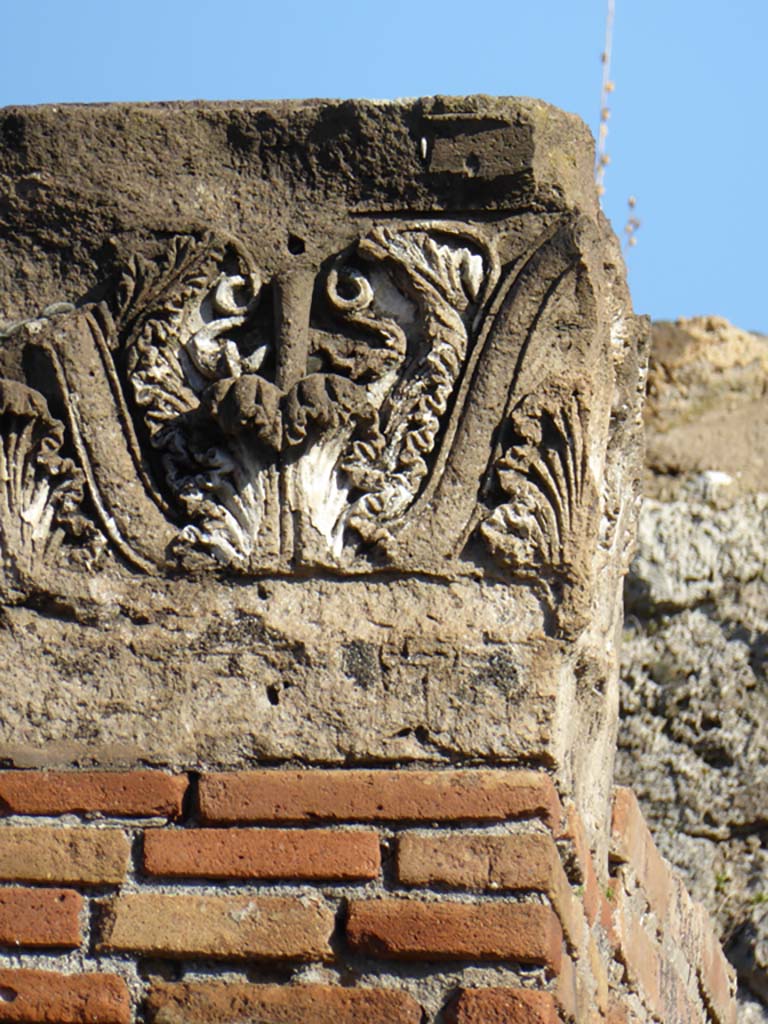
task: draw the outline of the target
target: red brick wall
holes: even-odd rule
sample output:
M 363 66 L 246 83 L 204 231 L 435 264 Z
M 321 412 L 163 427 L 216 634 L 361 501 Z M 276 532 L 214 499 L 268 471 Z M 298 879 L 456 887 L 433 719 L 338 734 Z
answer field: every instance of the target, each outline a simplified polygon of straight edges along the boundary
M 734 1022 L 733 980 L 706 917 L 658 855 L 630 791 L 619 790 L 614 811 L 611 872 L 593 863 L 577 813 L 561 804 L 552 781 L 545 773 L 507 770 L 331 770 L 321 768 L 208 774 L 199 778 L 146 771 L 125 773 L 0 771 L 0 1022 L 222 1024 L 553 1024 L 557 1022 L 717 1022 Z

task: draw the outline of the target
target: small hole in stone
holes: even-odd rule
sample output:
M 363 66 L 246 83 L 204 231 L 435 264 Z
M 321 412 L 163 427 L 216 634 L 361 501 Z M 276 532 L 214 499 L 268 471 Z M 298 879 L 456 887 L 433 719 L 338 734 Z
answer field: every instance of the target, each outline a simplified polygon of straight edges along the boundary
M 279 688 L 275 685 L 270 685 L 266 687 L 267 697 L 271 705 L 276 706 L 279 704 L 280 699 Z
M 299 255 L 304 253 L 306 249 L 306 245 L 304 240 L 298 236 L 291 234 L 288 239 L 288 249 L 291 254 L 295 255 Z
M 17 991 L 7 987 L 2 986 L 0 989 L 0 1000 L 7 1003 L 12 1003 L 17 999 L 18 995 Z
M 340 274 L 336 287 L 338 294 L 343 300 L 350 301 L 357 299 L 361 294 L 362 285 L 360 284 L 359 280 L 354 277 Z
M 467 156 L 464 164 L 467 174 L 472 177 L 476 176 L 480 169 L 480 159 L 476 154 L 472 153 Z

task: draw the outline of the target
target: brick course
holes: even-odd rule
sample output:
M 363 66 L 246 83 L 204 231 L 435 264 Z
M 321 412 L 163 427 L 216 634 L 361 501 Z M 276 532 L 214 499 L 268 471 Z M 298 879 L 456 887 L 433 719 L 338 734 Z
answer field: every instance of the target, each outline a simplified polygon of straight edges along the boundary
M 16 970 L 0 970 L 0 1020 L 5 1024 L 130 1024 L 132 1017 L 129 993 L 124 981 L 117 976 L 104 974 L 88 974 L 66 975 L 48 971 L 20 969 Z
M 200 820 L 208 824 L 228 824 L 252 822 L 381 821 L 498 821 L 541 816 L 554 828 L 559 828 L 562 809 L 551 779 L 541 772 L 510 770 L 346 770 L 267 770 L 206 774 L 199 781 Z
M 144 843 L 144 871 L 153 876 L 222 879 L 278 879 L 350 881 L 376 879 L 380 869 L 380 842 L 378 834 L 374 832 L 286 829 L 193 829 L 186 830 L 146 832 Z
M 334 925 L 334 917 L 329 907 L 318 900 L 308 897 L 224 896 L 170 895 L 155 893 L 120 895 L 106 906 L 99 949 L 103 951 L 135 952 L 157 956 L 211 957 L 216 959 L 321 960 L 332 956 L 329 941 Z
M 11 947 L 44 948 L 75 948 L 81 944 L 80 914 L 83 906 L 83 898 L 76 892 L 64 889 L 40 889 L 16 887 L 0 888 L 0 945 Z
M 362 988 L 346 988 L 318 985 L 261 985 L 203 982 L 191 982 L 180 984 L 159 983 L 153 986 L 147 1001 L 149 1024 L 300 1024 L 411 1024 L 422 1024 L 422 1011 L 418 1003 L 404 991 Z
M 96 813 L 113 817 L 152 817 L 177 818 L 181 813 L 183 797 L 188 787 L 188 778 L 184 775 L 170 775 L 162 771 L 139 770 L 127 772 L 86 771 L 0 771 L 0 814 L 57 815 L 68 813 Z
M 430 960 L 503 960 L 546 966 L 557 970 L 562 952 L 562 933 L 559 922 L 550 908 L 539 904 L 461 903 L 444 903 L 399 899 L 353 901 L 350 906 L 346 930 L 348 942 L 354 951 L 371 957 Z
M 94 885 L 99 884 L 118 884 L 126 878 L 130 850 L 127 836 L 118 829 L 86 827 L 14 826 L 0 826 L 0 880 Z

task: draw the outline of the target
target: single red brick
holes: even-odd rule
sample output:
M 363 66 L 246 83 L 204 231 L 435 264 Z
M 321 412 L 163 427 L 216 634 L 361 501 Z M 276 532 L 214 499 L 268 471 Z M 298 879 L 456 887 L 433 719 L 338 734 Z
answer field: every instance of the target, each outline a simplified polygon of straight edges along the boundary
M 75 948 L 81 944 L 81 933 L 79 919 L 83 904 L 83 898 L 74 891 L 63 889 L 10 888 L 0 888 L 0 946 L 38 948 Z
M 6 1024 L 130 1024 L 132 1017 L 130 998 L 125 982 L 118 976 L 103 974 L 84 974 L 64 975 L 48 971 L 2 969 L 0 973 L 0 1020 Z
M 564 1019 L 571 1021 L 578 1020 L 578 1011 L 580 1003 L 580 987 L 575 965 L 569 956 L 563 954 L 554 992 L 554 999 Z
M 564 1020 L 573 1021 L 577 1024 L 589 1024 L 593 1021 L 603 1023 L 601 1000 L 604 996 L 607 1004 L 608 977 L 600 960 L 597 947 L 593 945 L 592 949 L 588 948 L 582 958 L 575 962 L 567 955 L 563 955 L 554 993 L 555 1001 Z
M 454 888 L 525 890 L 546 891 L 550 885 L 553 855 L 559 866 L 559 859 L 551 834 L 528 833 L 499 835 L 466 832 L 406 833 L 399 837 L 397 849 L 397 875 L 402 884 L 423 886 L 442 885 Z
M 542 772 L 497 769 L 457 770 L 354 770 L 336 769 L 266 770 L 207 774 L 200 779 L 199 794 L 201 820 L 206 824 L 247 822 L 386 821 L 496 821 L 539 816 L 553 829 L 559 828 L 562 809 L 551 778 Z
M 147 874 L 156 876 L 225 879 L 289 879 L 351 881 L 377 878 L 380 868 L 380 846 L 378 834 L 373 832 L 285 829 L 193 829 L 146 832 L 144 839 L 144 868 Z
M 696 913 L 700 920 L 700 933 L 702 937 L 702 954 L 697 973 L 706 1005 L 717 1024 L 735 1024 L 737 1017 L 737 1006 L 735 998 L 736 982 L 734 970 L 726 959 L 707 912 L 702 905 L 696 905 Z
M 346 988 L 321 985 L 263 985 L 210 982 L 189 982 L 180 984 L 159 983 L 152 987 L 147 1003 L 149 1024 L 300 1024 L 422 1024 L 421 1007 L 407 993 L 391 989 Z
M 594 935 L 590 935 L 588 946 L 588 958 L 590 971 L 595 984 L 595 999 L 599 1012 L 605 1016 L 608 1010 L 610 987 L 606 964 L 601 953 L 600 948 L 595 940 Z
M 142 893 L 119 896 L 109 902 L 103 922 L 99 950 L 136 952 L 157 956 L 182 956 L 230 959 L 300 960 L 329 958 L 332 954 L 329 942 L 334 926 L 334 916 L 330 908 L 319 900 L 301 897 L 229 896 Z
M 614 795 L 610 856 L 614 861 L 630 864 L 650 906 L 660 919 L 664 919 L 669 903 L 673 896 L 673 887 L 670 869 L 657 850 L 634 793 L 630 788 L 618 787 Z
M 689 965 L 695 966 L 701 963 L 704 936 L 702 929 L 703 919 L 681 878 L 673 873 L 672 877 L 673 887 L 673 896 L 664 919 L 665 939 L 678 949 Z
M 610 856 L 613 861 L 623 863 L 635 863 L 644 855 L 645 835 L 645 822 L 634 792 L 626 787 L 617 787 L 614 792 L 612 814 Z
M 566 878 L 554 840 L 550 833 L 520 833 L 501 835 L 462 833 L 405 833 L 398 841 L 397 868 L 399 881 L 406 885 L 432 886 L 436 884 L 458 888 L 505 890 L 532 890 L 547 894 L 555 909 L 572 947 L 580 949 L 584 941 L 585 928 L 583 914 Z
M 583 822 L 573 806 L 567 810 L 567 837 L 571 839 L 581 880 L 584 887 L 582 904 L 590 927 L 594 924 L 598 917 L 600 910 L 600 888 Z
M 188 778 L 183 775 L 170 775 L 162 771 L 144 770 L 125 772 L 85 771 L 16 771 L 0 771 L 0 814 L 46 815 L 98 813 L 114 817 L 154 817 L 175 818 L 181 815 L 182 800 L 188 786 Z
M 663 1019 L 665 1024 L 689 1024 L 693 1021 L 704 1021 L 707 1015 L 699 994 L 695 973 L 690 974 L 690 985 L 686 985 L 675 964 L 675 951 L 666 947 L 662 950 L 660 983 L 661 995 L 664 1007 Z M 684 972 L 688 974 L 687 965 L 683 964 Z
M 562 931 L 557 917 L 549 907 L 532 903 L 442 903 L 400 899 L 352 901 L 347 922 L 347 937 L 353 951 L 377 958 L 436 960 L 504 960 L 543 965 L 557 971 L 562 955 Z
M 463 989 L 447 1011 L 445 1024 L 560 1024 L 560 1020 L 553 997 L 548 993 L 531 990 L 495 988 L 491 989 Z
M 657 943 L 648 933 L 640 920 L 630 907 L 621 889 L 617 895 L 617 914 L 619 922 L 620 943 L 617 953 L 619 960 L 626 966 L 627 978 L 630 986 L 640 997 L 653 1014 L 663 1019 L 664 1007 L 661 995 L 661 952 Z
M 116 884 L 124 880 L 127 872 L 130 850 L 128 839 L 122 831 L 110 828 L 84 827 L 17 826 L 0 826 L 0 879 L 10 881 L 55 882 L 73 884 Z

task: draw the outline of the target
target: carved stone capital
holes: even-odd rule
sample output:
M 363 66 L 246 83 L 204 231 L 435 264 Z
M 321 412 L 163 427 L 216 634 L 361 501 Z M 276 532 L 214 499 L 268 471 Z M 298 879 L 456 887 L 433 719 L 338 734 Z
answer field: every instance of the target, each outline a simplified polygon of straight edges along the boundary
M 447 650 L 485 648 L 489 666 L 503 647 L 503 688 L 517 671 L 529 681 L 504 701 L 547 724 L 537 740 L 505 724 L 497 743 L 482 731 L 484 697 L 464 727 L 457 721 L 439 741 L 440 723 L 405 724 L 402 693 L 390 729 L 377 719 L 366 739 L 350 723 L 330 756 L 477 755 L 563 761 L 568 710 L 611 697 L 620 591 L 636 515 L 644 325 L 631 313 L 617 244 L 596 206 L 587 133 L 577 121 L 536 102 L 474 98 L 389 104 L 233 104 L 59 109 L 53 146 L 48 108 L 0 114 L 0 175 L 23 182 L 0 238 L 0 520 L 3 544 L 3 592 L 12 606 L 51 600 L 75 619 L 164 622 L 154 642 L 161 644 L 198 608 L 197 665 L 226 648 L 231 668 L 249 649 L 220 638 L 223 618 L 259 620 L 260 673 L 279 663 L 280 686 L 293 687 L 320 650 L 283 616 L 266 646 L 260 594 L 276 587 L 303 606 L 308 587 L 327 596 L 312 612 L 331 636 L 373 588 L 424 607 L 390 624 L 395 649 L 421 650 L 430 687 L 447 671 Z M 424 615 L 448 615 L 451 594 L 469 608 L 491 607 L 493 624 L 456 646 L 424 624 Z M 153 655 L 133 638 L 135 687 L 149 686 Z M 605 752 L 616 711 L 606 705 L 596 716 Z M 563 680 L 543 697 L 535 664 Z M 275 748 L 288 754 L 290 724 L 273 728 Z M 382 682 L 388 653 L 377 647 L 370 676 Z M 311 648 L 288 665 L 277 652 L 304 642 Z M 457 672 L 472 691 L 474 655 Z M 43 187 L 58 200 L 54 207 L 33 201 Z M 66 155 L 74 139 L 83 158 L 76 166 Z M 180 679 L 195 677 L 182 649 Z M 305 697 L 305 707 L 325 706 L 316 692 Z M 11 117 L 24 130 L 2 134 Z

